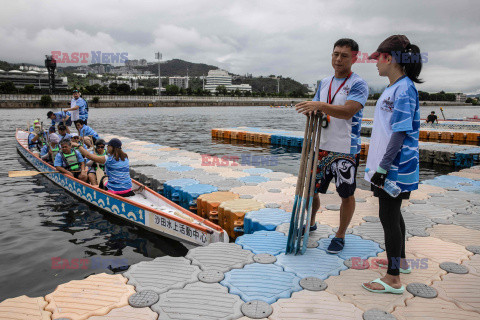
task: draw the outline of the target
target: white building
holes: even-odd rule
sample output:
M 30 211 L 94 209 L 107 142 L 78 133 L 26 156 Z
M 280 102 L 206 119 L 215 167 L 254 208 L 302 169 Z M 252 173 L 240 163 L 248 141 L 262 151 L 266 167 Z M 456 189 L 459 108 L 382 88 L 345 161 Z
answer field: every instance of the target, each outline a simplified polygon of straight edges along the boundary
M 182 88 L 187 89 L 189 86 L 189 78 L 187 77 L 183 77 L 177 76 L 175 77 L 169 77 L 169 85 L 174 85 L 180 88 Z
M 467 98 L 466 94 L 462 93 L 458 93 L 454 94 L 456 95 L 456 102 L 464 103 L 465 102 Z
M 206 80 L 205 90 L 209 90 L 210 92 L 215 93 L 218 86 L 225 86 L 228 91 L 234 91 L 238 89 L 241 91 L 247 91 L 251 92 L 252 90 L 251 86 L 248 84 L 232 85 L 232 76 L 229 75 L 227 71 L 219 69 L 217 70 L 210 70 L 207 75 Z

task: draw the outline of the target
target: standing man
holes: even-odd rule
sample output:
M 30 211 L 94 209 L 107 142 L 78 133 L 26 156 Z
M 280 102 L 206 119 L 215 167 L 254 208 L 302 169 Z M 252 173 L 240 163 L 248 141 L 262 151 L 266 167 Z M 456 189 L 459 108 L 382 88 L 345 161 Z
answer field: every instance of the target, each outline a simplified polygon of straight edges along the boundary
M 87 102 L 84 99 L 80 97 L 80 92 L 77 90 L 73 90 L 73 97 L 71 101 L 71 107 L 68 109 L 63 110 L 66 112 L 70 112 L 71 114 L 71 119 L 74 123 L 75 122 L 79 120 L 83 120 L 86 125 L 88 118 L 87 106 Z
M 59 112 L 55 112 L 49 111 L 47 114 L 47 118 L 51 119 L 51 127 L 56 128 L 54 127 L 58 124 L 64 124 L 67 128 L 67 133 L 71 133 L 69 127 L 72 125 L 71 114 L 68 112 L 63 111 Z
M 296 110 L 304 115 L 321 112 L 326 116 L 326 121 L 322 123 L 322 131 L 320 143 L 319 164 L 317 169 L 315 193 L 312 205 L 312 214 L 310 231 L 316 230 L 315 218 L 320 206 L 320 199 L 318 193 L 325 194 L 332 179 L 335 178 L 336 190 L 341 198 L 340 217 L 340 225 L 327 250 L 330 253 L 339 253 L 345 245 L 345 234 L 355 209 L 355 201 L 354 194 L 356 187 L 356 176 L 361 146 L 360 131 L 363 113 L 363 109 L 368 97 L 368 86 L 366 82 L 351 70 L 352 65 L 356 62 L 359 46 L 353 39 L 339 39 L 334 45 L 331 62 L 335 75 L 322 79 L 313 101 L 305 101 L 296 105 Z

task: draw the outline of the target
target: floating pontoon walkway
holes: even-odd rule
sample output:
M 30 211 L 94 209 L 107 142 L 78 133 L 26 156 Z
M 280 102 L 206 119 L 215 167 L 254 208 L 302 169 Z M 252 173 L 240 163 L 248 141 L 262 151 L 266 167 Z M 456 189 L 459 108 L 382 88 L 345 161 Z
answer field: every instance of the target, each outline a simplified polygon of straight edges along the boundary
M 208 246 L 191 249 L 185 257 L 162 257 L 133 265 L 122 275 L 94 274 L 83 280 L 75 280 L 61 285 L 44 297 L 17 297 L 0 302 L 0 319 L 143 320 L 168 319 L 373 319 L 476 319 L 480 317 L 480 187 L 480 167 L 474 167 L 424 182 L 402 208 L 407 234 L 406 251 L 412 274 L 402 275 L 402 280 L 408 289 L 401 295 L 369 293 L 361 287 L 361 283 L 373 280 L 386 272 L 378 267 L 378 259 L 385 259 L 383 232 L 378 216 L 378 202 L 370 191 L 356 190 L 356 210 L 346 240 L 346 248 L 338 255 L 331 255 L 324 251 L 338 224 L 339 197 L 333 193 L 334 187 L 322 198 L 321 212 L 317 216 L 318 230 L 312 233 L 307 254 L 300 256 L 285 255 L 284 253 L 296 177 L 285 173 L 237 165 L 221 167 L 202 166 L 202 160 L 199 154 L 159 145 L 120 137 L 129 156 L 134 174 L 139 175 L 144 182 L 179 202 L 194 208 L 196 201 L 197 213 L 222 225 L 230 232 L 243 228 L 245 234 L 236 238 L 236 243 L 215 243 Z
M 420 141 L 419 144 L 420 162 L 451 166 L 461 168 L 467 168 L 479 163 L 480 147 L 470 145 L 449 143 L 425 142 Z M 212 137 L 220 139 L 242 141 L 264 144 L 280 145 L 281 146 L 301 148 L 303 141 L 303 132 L 297 131 L 289 131 L 273 129 L 248 127 L 239 127 L 235 128 L 216 128 L 211 131 Z M 361 157 L 367 157 L 369 148 L 369 138 L 362 137 L 361 152 Z M 477 141 L 480 137 L 480 133 L 467 133 L 473 135 L 472 141 Z

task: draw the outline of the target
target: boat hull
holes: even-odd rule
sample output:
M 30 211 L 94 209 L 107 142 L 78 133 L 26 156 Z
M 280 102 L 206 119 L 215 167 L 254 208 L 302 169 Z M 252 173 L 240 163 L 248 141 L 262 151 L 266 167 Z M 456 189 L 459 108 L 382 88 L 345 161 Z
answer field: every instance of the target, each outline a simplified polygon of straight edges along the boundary
M 213 227 L 209 224 L 209 228 L 204 226 L 197 225 L 186 220 L 154 209 L 150 210 L 146 206 L 138 204 L 125 198 L 114 195 L 69 176 L 59 173 L 44 174 L 50 180 L 73 195 L 94 206 L 100 209 L 148 230 L 163 236 L 197 245 L 204 246 L 214 242 L 227 242 L 229 241 L 225 231 L 217 226 Z M 38 158 L 23 145 L 17 130 L 17 149 L 22 156 L 33 166 L 38 170 L 44 172 L 52 172 L 56 171 L 54 167 Z M 157 194 L 154 195 L 159 199 L 186 216 L 194 216 L 193 213 L 187 212 L 182 208 Z M 135 181 L 133 182 L 138 185 L 139 183 Z

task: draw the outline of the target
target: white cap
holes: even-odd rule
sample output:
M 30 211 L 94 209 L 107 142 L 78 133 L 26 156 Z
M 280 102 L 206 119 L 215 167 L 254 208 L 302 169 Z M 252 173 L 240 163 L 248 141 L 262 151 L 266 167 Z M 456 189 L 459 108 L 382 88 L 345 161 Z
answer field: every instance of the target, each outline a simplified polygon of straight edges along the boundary
M 73 137 L 77 137 L 79 135 L 76 133 L 71 133 L 72 138 Z

